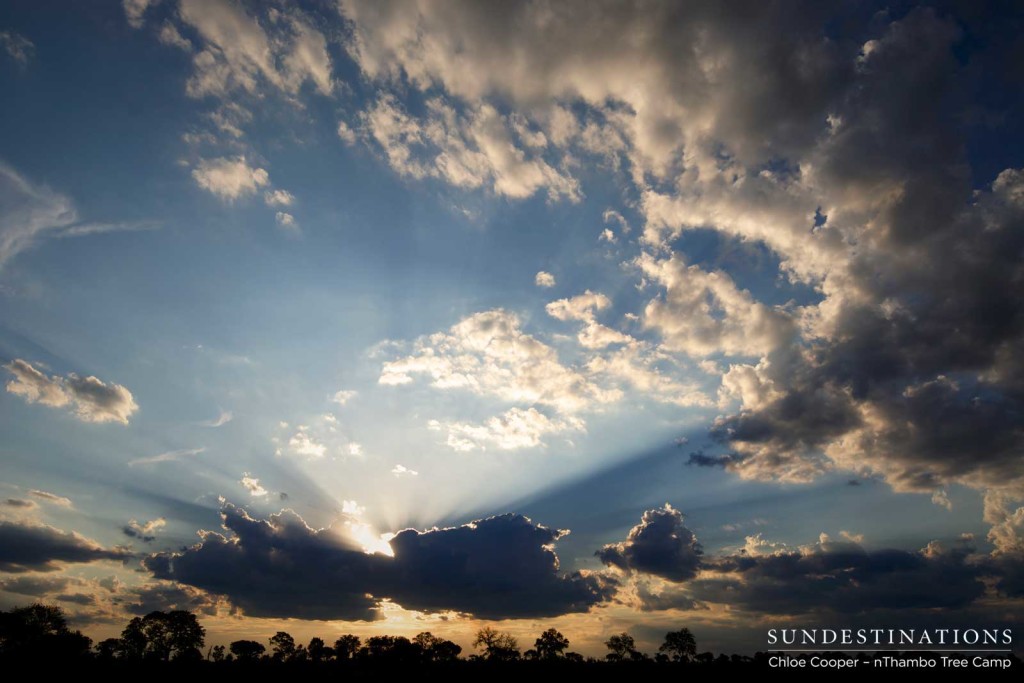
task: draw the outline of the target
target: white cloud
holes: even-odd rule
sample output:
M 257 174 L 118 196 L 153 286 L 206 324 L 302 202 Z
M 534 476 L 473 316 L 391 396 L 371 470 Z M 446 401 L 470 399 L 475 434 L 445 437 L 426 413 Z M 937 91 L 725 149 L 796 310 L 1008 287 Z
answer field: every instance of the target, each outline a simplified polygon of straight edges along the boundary
M 263 497 L 267 496 L 269 492 L 260 483 L 259 479 L 251 476 L 247 473 L 244 473 L 240 483 L 253 497 Z
M 331 401 L 340 405 L 344 406 L 357 396 L 358 392 L 354 390 L 339 390 L 331 397 Z
M 156 455 L 143 457 L 134 459 L 128 462 L 128 466 L 155 464 L 165 462 L 171 462 L 198 455 L 206 451 L 205 447 L 174 450 L 160 453 Z
M 52 408 L 68 407 L 79 420 L 92 423 L 115 422 L 128 425 L 130 416 L 139 409 L 130 391 L 122 385 L 104 382 L 94 376 L 82 377 L 72 373 L 64 377 L 58 375 L 48 376 L 26 361 L 16 359 L 3 366 L 15 376 L 5 385 L 8 392 L 22 397 L 29 403 L 38 403 Z
M 14 60 L 20 64 L 25 65 L 34 57 L 35 51 L 35 46 L 33 42 L 24 36 L 12 31 L 0 31 L 0 47 Z
M 481 105 L 462 114 L 441 97 L 427 101 L 425 118 L 421 119 L 409 115 L 393 95 L 383 95 L 361 115 L 362 127 L 370 138 L 379 145 L 392 168 L 401 175 L 417 179 L 438 178 L 454 186 L 469 189 L 488 187 L 497 195 L 523 200 L 544 189 L 552 200 L 564 198 L 577 202 L 581 196 L 577 181 L 565 172 L 556 170 L 541 156 L 518 147 L 511 133 L 509 120 L 490 105 Z
M 254 194 L 261 188 L 269 184 L 269 175 L 265 169 L 250 166 L 243 156 L 232 159 L 227 158 L 203 159 L 192 172 L 192 176 L 198 185 L 223 200 L 229 202 Z
M 400 478 L 404 476 L 414 477 L 418 476 L 418 472 L 407 468 L 401 464 L 397 464 L 392 468 L 391 472 L 395 477 Z
M 155 533 L 166 526 L 166 521 L 163 517 L 141 523 L 134 519 L 130 521 L 127 527 L 133 533 L 135 537 L 145 540 L 150 540 Z
M 429 425 L 432 430 L 447 430 L 447 445 L 457 451 L 485 450 L 490 447 L 502 450 L 514 450 L 546 446 L 542 438 L 548 435 L 571 431 L 585 431 L 585 422 L 575 417 L 551 418 L 532 407 L 527 409 L 513 408 L 480 424 L 456 422 L 444 423 L 433 421 Z
M 165 22 L 162 26 L 158 37 L 159 41 L 164 44 L 179 48 L 187 52 L 191 52 L 193 47 L 191 41 L 182 36 L 180 32 L 175 25 L 169 22 Z
M 498 309 L 474 314 L 460 321 L 447 332 L 438 333 L 416 340 L 414 354 L 384 363 L 378 382 L 384 385 L 400 385 L 412 382 L 415 376 L 428 376 L 433 386 L 440 389 L 459 389 L 516 403 L 548 405 L 562 412 L 574 412 L 596 404 L 617 401 L 621 396 L 621 392 L 602 389 L 578 371 L 561 363 L 554 349 L 522 331 L 519 318 L 515 314 Z
M 344 121 L 339 121 L 337 129 L 337 133 L 340 139 L 347 145 L 353 145 L 357 140 L 356 134 L 348 124 Z
M 279 227 L 286 231 L 296 233 L 300 231 L 300 227 L 295 219 L 291 214 L 284 212 L 277 212 L 275 215 L 275 220 L 278 226 Z
M 364 454 L 364 450 L 361 444 L 356 442 L 352 442 L 348 444 L 347 449 L 348 454 L 353 457 L 362 457 Z
M 296 9 L 287 14 L 272 8 L 263 22 L 248 14 L 242 6 L 228 0 L 181 0 L 179 11 L 181 20 L 192 27 L 204 41 L 193 60 L 194 72 L 187 85 L 187 93 L 195 98 L 210 95 L 225 97 L 237 90 L 257 95 L 261 84 L 265 83 L 289 95 L 296 95 L 305 82 L 310 81 L 321 94 L 328 94 L 332 91 L 331 64 L 324 37 Z
M 132 28 L 137 29 L 141 28 L 144 24 L 144 16 L 147 9 L 151 6 L 156 4 L 160 0 L 122 0 L 122 4 L 125 14 L 127 22 Z
M 36 489 L 31 489 L 28 493 L 33 496 L 42 499 L 48 503 L 62 507 L 69 508 L 73 507 L 72 501 L 68 498 L 60 495 L 45 491 Z
M 326 446 L 319 442 L 303 431 L 299 431 L 290 438 L 288 445 L 292 453 L 296 455 L 307 457 L 311 459 L 318 459 L 323 458 L 326 452 Z
M 569 298 L 557 300 L 546 305 L 547 313 L 558 320 L 567 321 L 571 320 L 588 321 L 594 320 L 596 312 L 606 309 L 611 305 L 611 301 L 605 295 L 587 290 L 584 294 Z
M 293 194 L 285 190 L 278 189 L 270 191 L 264 193 L 264 200 L 267 206 L 274 207 L 286 207 L 291 206 L 294 202 L 295 198 Z
M 232 421 L 234 417 L 232 411 L 221 410 L 217 418 L 201 423 L 205 426 L 215 428 L 220 427 Z
M 698 357 L 713 354 L 763 356 L 790 339 L 795 330 L 788 316 L 755 300 L 748 291 L 739 289 L 728 275 L 721 271 L 708 272 L 696 266 L 687 265 L 682 256 L 676 254 L 664 260 L 645 254 L 637 260 L 643 274 L 664 288 L 664 296 L 652 300 L 645 309 L 643 323 L 646 328 L 656 330 L 663 338 L 665 348 Z
M 618 240 L 614 233 L 611 229 L 605 228 L 600 234 L 598 240 L 600 242 L 602 241 L 611 244 L 616 244 Z
M 550 288 L 555 286 L 556 282 L 554 275 L 544 271 L 539 271 L 535 277 L 535 282 L 536 286 L 544 288 Z

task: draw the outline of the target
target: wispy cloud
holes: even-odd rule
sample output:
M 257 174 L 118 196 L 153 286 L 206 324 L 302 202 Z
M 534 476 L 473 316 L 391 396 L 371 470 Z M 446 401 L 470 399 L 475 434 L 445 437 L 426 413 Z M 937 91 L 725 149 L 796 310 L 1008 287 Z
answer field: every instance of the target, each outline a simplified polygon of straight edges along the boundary
M 131 460 L 127 463 L 131 466 L 145 465 L 177 461 L 181 459 L 198 455 L 206 451 L 206 447 L 199 447 L 199 448 L 175 450 L 162 453 L 152 456 L 143 457 Z
M 220 427 L 232 421 L 234 417 L 232 411 L 225 410 L 221 410 L 217 418 L 202 422 L 202 426 L 214 428 Z

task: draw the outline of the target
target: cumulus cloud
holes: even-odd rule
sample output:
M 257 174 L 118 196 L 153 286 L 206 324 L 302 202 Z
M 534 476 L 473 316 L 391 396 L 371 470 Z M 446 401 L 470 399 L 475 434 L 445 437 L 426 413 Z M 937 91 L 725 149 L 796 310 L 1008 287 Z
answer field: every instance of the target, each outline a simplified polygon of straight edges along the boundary
M 440 96 L 426 102 L 427 115 L 422 119 L 409 114 L 392 94 L 384 94 L 361 115 L 361 126 L 367 137 L 380 149 L 390 166 L 399 174 L 416 179 L 437 178 L 457 187 L 468 189 L 488 188 L 497 195 L 517 199 L 527 198 L 542 190 L 553 200 L 561 198 L 577 201 L 581 198 L 578 182 L 565 171 L 553 167 L 539 154 L 514 140 L 515 124 L 490 104 L 481 104 L 470 109 L 461 109 Z
M 25 65 L 34 57 L 35 51 L 35 46 L 33 42 L 24 36 L 12 31 L 0 31 L 0 45 L 9 57 L 20 64 Z
M 166 526 L 166 520 L 163 518 L 158 518 L 144 523 L 140 523 L 136 520 L 132 520 L 122 528 L 122 532 L 127 536 L 148 543 L 154 541 L 156 532 Z
M 15 573 L 35 571 L 49 572 L 59 570 L 63 563 L 86 563 L 101 560 L 127 560 L 132 555 L 127 551 L 119 548 L 107 549 L 95 542 L 72 532 L 65 532 L 48 525 L 5 521 L 0 520 L 0 571 Z
M 546 405 L 563 412 L 571 413 L 595 403 L 603 403 L 619 400 L 620 392 L 602 389 L 577 370 L 561 363 L 555 350 L 522 330 L 519 317 L 513 313 L 497 309 L 471 315 L 453 326 L 449 330 L 416 340 L 414 354 L 384 363 L 378 382 L 384 385 L 402 385 L 414 381 L 414 377 L 426 376 L 437 389 L 460 389 L 513 402 Z
M 193 60 L 194 72 L 187 85 L 187 93 L 194 97 L 212 96 L 226 97 L 237 91 L 256 95 L 265 85 L 289 95 L 296 95 L 305 82 L 310 82 L 321 94 L 328 94 L 333 90 L 332 67 L 324 36 L 297 10 L 286 12 L 271 8 L 262 20 L 250 15 L 242 5 L 226 0 L 181 0 L 178 16 L 200 36 L 202 43 Z
M 642 326 L 660 338 L 665 350 L 697 357 L 731 355 L 719 402 L 727 413 L 712 430 L 735 456 L 726 467 L 744 477 L 803 482 L 835 468 L 883 478 L 898 490 L 933 492 L 953 483 L 1024 492 L 1024 470 L 1019 464 L 1024 373 L 1017 349 L 1024 338 L 1020 298 L 1008 297 L 1024 277 L 1019 257 L 1024 239 L 1024 172 L 1010 167 L 992 178 L 973 178 L 965 143 L 976 78 L 953 49 L 963 35 L 955 20 L 927 7 L 851 25 L 841 41 L 827 29 L 835 12 L 818 2 L 789 7 L 750 2 L 739 12 L 721 12 L 715 3 L 618 5 L 506 3 L 497 11 L 468 2 L 416 5 L 345 0 L 340 7 L 354 28 L 352 54 L 366 77 L 380 84 L 398 81 L 437 104 L 413 118 L 395 101 L 375 102 L 365 115 L 381 114 L 382 143 L 393 165 L 416 177 L 441 177 L 458 186 L 482 182 L 480 173 L 461 176 L 417 151 L 431 126 L 446 137 L 450 118 L 465 135 L 478 113 L 492 108 L 508 130 L 544 133 L 516 139 L 527 159 L 544 142 L 546 162 L 593 153 L 626 172 L 639 196 L 642 255 L 635 261 L 644 284 L 657 290 L 644 311 Z M 801 304 L 770 304 L 740 285 L 728 270 L 696 262 L 677 238 L 698 229 L 768 250 L 783 281 L 812 287 L 815 297 Z M 1010 62 L 1012 52 L 996 40 L 984 60 Z M 624 233 L 629 223 L 616 213 L 604 215 L 608 228 Z
M 693 578 L 702 564 L 703 550 L 694 533 L 684 525 L 684 515 L 666 503 L 663 508 L 646 511 L 643 515 L 641 523 L 631 529 L 625 541 L 607 545 L 596 553 L 599 559 L 607 565 L 629 572 L 640 572 L 679 582 Z
M 240 198 L 255 194 L 260 188 L 269 184 L 269 175 L 265 169 L 250 166 L 242 156 L 233 158 L 201 159 L 192 173 L 192 177 L 199 186 L 226 202 L 232 202 Z
M 126 21 L 132 28 L 139 29 L 144 25 L 144 16 L 148 8 L 160 0 L 122 0 L 122 6 L 125 13 Z
M 277 226 L 288 232 L 296 233 L 300 231 L 300 227 L 293 215 L 285 212 L 276 212 L 275 219 Z
M 294 203 L 295 199 L 293 194 L 285 190 L 277 190 L 267 191 L 264 195 L 264 200 L 268 207 L 285 207 L 290 206 Z
M 342 406 L 346 405 L 358 395 L 358 392 L 354 390 L 338 390 L 331 398 L 332 402 L 337 403 Z
M 455 610 L 483 618 L 542 617 L 582 611 L 611 597 L 612 585 L 597 574 L 561 574 L 552 545 L 566 532 L 549 529 L 515 514 L 480 520 L 460 527 L 422 531 L 408 529 L 395 535 L 388 544 L 393 556 L 365 552 L 344 523 L 357 520 L 351 507 L 336 527 L 315 530 L 290 509 L 260 521 L 231 505 L 225 505 L 221 512 L 228 536 L 213 532 L 201 532 L 201 542 L 178 553 L 160 553 L 145 559 L 145 565 L 157 578 L 175 581 L 225 596 L 251 616 L 318 619 L 372 620 L 379 617 L 379 602 L 388 598 L 409 609 L 431 612 Z
M 400 464 L 396 464 L 391 470 L 391 474 L 397 478 L 406 477 L 416 477 L 419 473 Z
M 483 424 L 476 424 L 457 422 L 442 423 L 433 419 L 429 424 L 430 429 L 447 431 L 447 445 L 457 451 L 485 450 L 489 447 L 501 450 L 513 450 L 546 446 L 543 440 L 544 436 L 570 431 L 585 431 L 584 421 L 574 417 L 552 418 L 532 407 L 527 409 L 513 408 L 498 416 L 490 418 Z
M 65 377 L 57 375 L 47 376 L 30 363 L 21 359 L 16 359 L 4 366 L 15 377 L 5 385 L 8 392 L 20 396 L 29 403 L 36 403 L 55 408 L 67 407 L 80 420 L 93 423 L 117 422 L 127 426 L 130 416 L 139 409 L 130 391 L 124 386 L 114 383 L 105 383 L 94 376 L 82 377 L 72 373 Z
M 268 490 L 261 485 L 259 479 L 245 473 L 239 483 L 254 497 L 264 497 L 268 495 Z
M 544 288 L 550 288 L 555 286 L 556 282 L 555 276 L 545 271 L 539 271 L 535 277 L 535 282 L 536 286 Z

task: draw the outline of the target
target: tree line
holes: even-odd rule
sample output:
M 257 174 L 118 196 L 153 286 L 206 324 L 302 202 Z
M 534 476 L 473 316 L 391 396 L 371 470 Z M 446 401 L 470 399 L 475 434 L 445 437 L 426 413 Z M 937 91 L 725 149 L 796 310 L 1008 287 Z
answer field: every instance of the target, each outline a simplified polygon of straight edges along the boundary
M 463 648 L 454 642 L 423 631 L 411 639 L 402 636 L 380 635 L 364 639 L 352 634 L 341 635 L 331 644 L 316 636 L 307 644 L 297 643 L 292 635 L 281 630 L 265 641 L 242 640 L 206 648 L 206 631 L 194 613 L 185 610 L 155 611 L 131 619 L 117 638 L 108 638 L 93 645 L 92 638 L 69 628 L 66 617 L 59 607 L 36 604 L 0 612 L 0 659 L 26 658 L 55 660 L 90 659 L 105 662 L 237 662 L 318 663 L 333 662 L 409 664 L 435 664 L 462 661 L 482 661 L 505 663 L 520 661 L 561 662 L 599 662 L 569 650 L 570 640 L 554 628 L 544 631 L 534 642 L 533 647 L 523 651 L 514 635 L 487 626 L 477 632 L 472 645 L 476 651 L 463 658 Z M 607 642 L 606 662 L 694 662 L 706 658 L 697 656 L 695 639 L 688 628 L 667 633 L 655 657 L 639 651 L 630 635 L 623 633 L 610 637 Z

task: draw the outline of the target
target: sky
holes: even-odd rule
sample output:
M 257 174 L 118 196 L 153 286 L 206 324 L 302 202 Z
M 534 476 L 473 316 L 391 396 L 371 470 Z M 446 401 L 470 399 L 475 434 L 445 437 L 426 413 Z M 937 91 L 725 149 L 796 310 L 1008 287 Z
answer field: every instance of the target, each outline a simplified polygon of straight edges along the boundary
M 526 646 L 546 627 L 561 629 L 577 651 L 601 656 L 608 636 L 626 631 L 651 652 L 667 630 L 689 626 L 703 651 L 764 650 L 769 626 L 1020 627 L 1024 606 L 1024 137 L 1024 25 L 1013 3 L 518 2 L 143 0 L 79 3 L 14 1 L 0 6 L 0 433 L 0 610 L 37 601 L 60 605 L 91 636 L 116 635 L 131 616 L 157 609 L 194 609 L 216 643 L 288 630 L 298 638 L 433 632 L 464 644 L 485 624 L 516 634 Z

